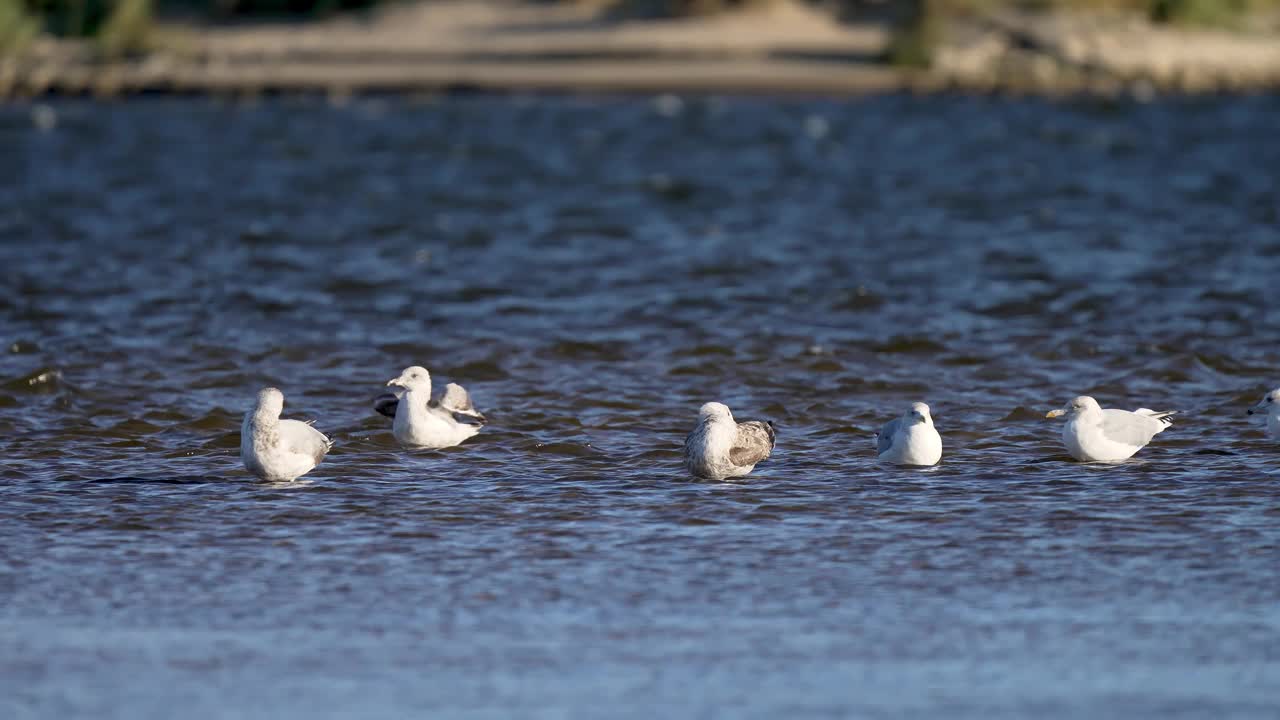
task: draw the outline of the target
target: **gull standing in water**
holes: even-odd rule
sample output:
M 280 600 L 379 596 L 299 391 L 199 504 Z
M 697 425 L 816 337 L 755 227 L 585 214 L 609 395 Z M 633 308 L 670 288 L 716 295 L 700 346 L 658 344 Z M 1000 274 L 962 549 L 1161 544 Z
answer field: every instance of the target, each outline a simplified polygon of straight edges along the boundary
M 478 433 L 485 423 L 485 417 L 476 410 L 466 390 L 457 384 L 449 383 L 438 400 L 431 399 L 432 385 L 429 372 L 421 366 L 412 366 L 405 369 L 400 376 L 386 383 L 402 389 L 398 392 L 384 394 L 375 399 L 375 410 L 381 414 L 393 418 L 393 433 L 397 440 L 404 445 L 416 448 L 438 449 L 455 446 Z
M 1266 415 L 1266 423 L 1268 431 L 1273 439 L 1280 439 L 1280 389 L 1276 389 L 1269 392 L 1255 405 L 1247 411 L 1247 415 L 1262 414 Z
M 738 423 L 726 405 L 716 402 L 708 402 L 701 407 L 697 426 L 686 438 L 684 449 L 684 463 L 689 472 L 696 477 L 714 480 L 743 476 L 751 472 L 756 464 L 768 458 L 775 444 L 775 431 L 771 421 L 749 421 Z
M 909 465 L 932 466 L 940 461 L 942 453 L 942 440 L 933 423 L 928 405 L 917 401 L 904 415 L 885 424 L 877 434 L 877 455 L 880 460 L 896 464 Z
M 1172 425 L 1172 421 L 1167 419 L 1178 411 L 1158 412 L 1144 408 L 1133 411 L 1114 409 L 1102 409 L 1094 398 L 1080 395 L 1062 408 L 1048 412 L 1046 417 L 1051 418 L 1067 415 L 1069 419 L 1063 429 L 1063 440 L 1069 454 L 1080 462 L 1114 462 L 1128 459 L 1151 441 L 1154 436 Z
M 241 458 L 247 470 L 260 479 L 271 482 L 289 482 L 309 472 L 319 464 L 333 444 L 332 440 L 305 422 L 280 418 L 285 398 L 279 389 L 268 387 L 258 393 L 255 405 L 244 417 L 241 435 Z

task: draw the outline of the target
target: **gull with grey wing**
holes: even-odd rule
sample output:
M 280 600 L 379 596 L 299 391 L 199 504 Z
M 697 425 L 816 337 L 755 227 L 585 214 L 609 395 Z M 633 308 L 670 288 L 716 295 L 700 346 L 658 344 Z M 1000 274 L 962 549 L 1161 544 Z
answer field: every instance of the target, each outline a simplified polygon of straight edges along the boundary
M 1274 439 L 1280 439 L 1280 387 L 1267 393 L 1260 401 L 1247 411 L 1247 415 L 1263 414 L 1266 418 L 1266 424 L 1269 435 Z
M 942 440 L 933 423 L 929 407 L 926 403 L 917 402 L 902 416 L 885 424 L 877 434 L 877 456 L 881 461 L 903 465 L 933 466 L 940 461 L 942 453 Z
M 432 387 L 430 373 L 422 366 L 411 366 L 386 385 L 400 388 L 396 391 L 378 396 L 374 402 L 374 409 L 380 414 L 393 418 L 393 434 L 400 443 L 409 447 L 435 449 L 455 446 L 478 433 L 487 420 L 475 407 L 467 391 L 460 385 L 448 383 L 439 399 L 431 399 Z
M 1063 440 L 1069 455 L 1082 462 L 1115 462 L 1127 459 L 1143 448 L 1158 434 L 1173 424 L 1169 418 L 1178 411 L 1159 412 L 1144 408 L 1133 411 L 1114 409 L 1102 409 L 1094 398 L 1080 395 L 1062 408 L 1048 412 L 1046 417 L 1053 418 L 1065 415 L 1069 418 L 1063 429 Z

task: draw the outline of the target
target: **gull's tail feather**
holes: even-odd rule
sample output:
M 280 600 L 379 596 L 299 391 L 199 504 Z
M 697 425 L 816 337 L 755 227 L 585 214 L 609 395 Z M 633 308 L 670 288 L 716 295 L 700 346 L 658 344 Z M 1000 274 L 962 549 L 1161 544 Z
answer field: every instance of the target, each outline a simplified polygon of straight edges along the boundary
M 1140 408 L 1134 411 L 1137 414 L 1148 416 L 1161 421 L 1161 428 L 1156 432 L 1160 432 L 1172 425 L 1171 417 L 1179 412 L 1175 410 L 1171 411 L 1156 411 L 1146 408 Z
M 325 446 L 325 452 L 327 453 L 334 445 L 334 441 L 332 437 L 318 430 L 316 430 Z M 307 426 L 314 428 L 316 420 L 314 419 L 311 419 L 304 421 Z

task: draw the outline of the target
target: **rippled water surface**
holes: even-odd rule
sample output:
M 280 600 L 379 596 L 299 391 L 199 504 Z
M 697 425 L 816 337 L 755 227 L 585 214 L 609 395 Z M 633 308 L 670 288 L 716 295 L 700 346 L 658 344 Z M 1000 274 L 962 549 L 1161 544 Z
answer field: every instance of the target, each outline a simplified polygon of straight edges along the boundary
M 459 98 L 440 101 L 359 100 L 342 107 L 280 98 L 245 107 L 202 99 L 54 103 L 53 114 L 17 104 L 0 110 L 0 716 L 7 718 L 802 717 L 1276 717 L 1280 690 L 1280 450 L 1243 411 L 1280 380 L 1275 287 L 1280 283 L 1280 98 L 1117 103 L 886 97 L 856 101 Z M 387 380 L 415 362 L 468 387 L 491 423 L 479 437 L 446 452 L 402 452 L 370 402 Z M 312 418 L 338 445 L 305 482 L 273 487 L 249 479 L 238 462 L 238 421 L 260 386 L 282 387 L 289 417 Z M 1175 425 L 1129 463 L 1105 468 L 1071 463 L 1046 412 L 1082 392 L 1113 406 L 1183 410 Z M 742 483 L 694 483 L 681 473 L 678 449 L 702 402 L 714 399 L 779 426 L 777 452 Z M 885 469 L 875 462 L 870 434 L 916 399 L 930 402 L 947 451 L 932 470 Z

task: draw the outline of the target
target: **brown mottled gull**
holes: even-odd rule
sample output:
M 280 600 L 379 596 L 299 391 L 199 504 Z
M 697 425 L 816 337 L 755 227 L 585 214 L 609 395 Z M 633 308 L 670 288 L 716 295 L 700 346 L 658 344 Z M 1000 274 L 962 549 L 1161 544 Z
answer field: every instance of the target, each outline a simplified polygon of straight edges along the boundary
M 728 407 L 722 403 L 710 402 L 701 407 L 697 426 L 686 438 L 684 449 L 684 463 L 689 472 L 696 477 L 717 480 L 747 475 L 760 462 L 768 458 L 775 444 L 775 431 L 771 422 L 754 421 L 736 422 Z

